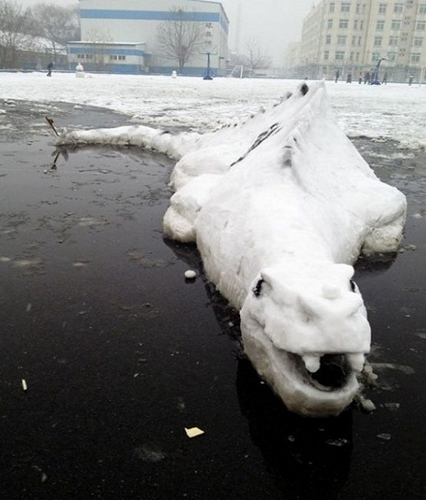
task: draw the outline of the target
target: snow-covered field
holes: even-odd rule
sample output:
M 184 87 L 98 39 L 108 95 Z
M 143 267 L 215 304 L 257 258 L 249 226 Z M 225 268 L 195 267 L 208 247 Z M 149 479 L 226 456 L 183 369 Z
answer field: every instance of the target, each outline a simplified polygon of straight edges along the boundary
M 242 119 L 264 107 L 276 103 L 285 92 L 294 90 L 298 82 L 294 80 L 243 79 L 217 78 L 212 81 L 205 81 L 200 78 L 179 77 L 175 79 L 167 76 L 107 75 L 86 75 L 86 78 L 76 78 L 74 74 L 54 73 L 52 78 L 46 78 L 45 73 L 7 73 L 0 73 L 0 99 L 17 99 L 47 102 L 66 102 L 78 104 L 99 106 L 129 114 L 133 122 L 161 128 L 175 127 L 203 131 L 215 129 L 221 125 Z M 395 84 L 380 86 L 325 82 L 331 103 L 340 124 L 349 136 L 383 137 L 398 140 L 400 144 L 411 148 L 426 147 L 426 86 Z

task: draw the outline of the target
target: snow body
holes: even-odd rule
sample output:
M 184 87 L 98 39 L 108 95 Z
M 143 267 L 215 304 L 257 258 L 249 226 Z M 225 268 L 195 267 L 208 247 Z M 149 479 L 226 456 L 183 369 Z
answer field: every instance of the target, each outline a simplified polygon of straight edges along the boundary
M 218 289 L 241 313 L 241 327 L 244 349 L 259 374 L 267 380 L 289 409 L 303 415 L 322 416 L 338 414 L 349 405 L 358 389 L 357 373 L 362 370 L 365 354 L 369 353 L 371 332 L 362 298 L 356 285 L 351 281 L 354 271 L 352 265 L 361 253 L 396 251 L 401 239 L 406 213 L 406 199 L 398 190 L 381 182 L 362 158 L 337 124 L 331 113 L 323 82 L 309 87 L 305 83 L 275 107 L 256 115 L 244 124 L 203 135 L 183 134 L 176 136 L 144 127 L 114 132 L 116 136 L 131 133 L 140 145 L 160 150 L 180 159 L 174 170 L 171 183 L 176 191 L 164 218 L 164 231 L 169 237 L 185 242 L 196 241 L 208 277 Z M 83 132 L 63 137 L 62 142 L 84 142 Z

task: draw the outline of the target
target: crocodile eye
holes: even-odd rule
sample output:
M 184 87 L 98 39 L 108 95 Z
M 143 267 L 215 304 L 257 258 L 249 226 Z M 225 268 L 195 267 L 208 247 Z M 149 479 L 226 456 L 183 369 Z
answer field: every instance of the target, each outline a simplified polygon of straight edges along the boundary
M 263 286 L 264 280 L 262 279 L 260 279 L 257 283 L 255 287 L 253 289 L 253 294 L 257 297 L 259 297 L 262 289 L 262 284 Z
M 350 283 L 351 291 L 355 293 L 357 289 L 357 287 L 354 281 L 352 280 L 350 280 Z

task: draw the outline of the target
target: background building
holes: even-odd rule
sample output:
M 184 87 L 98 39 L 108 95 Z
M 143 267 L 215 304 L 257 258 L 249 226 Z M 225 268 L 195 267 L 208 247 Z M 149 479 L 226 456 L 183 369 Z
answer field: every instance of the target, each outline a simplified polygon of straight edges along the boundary
M 313 78 L 333 78 L 338 69 L 341 78 L 346 79 L 348 74 L 355 80 L 369 72 L 372 76 L 380 60 L 380 80 L 386 77 L 388 81 L 408 81 L 411 75 L 414 81 L 422 81 L 426 65 L 426 0 L 324 0 L 313 7 L 303 23 L 299 62 L 296 69 L 297 76 Z
M 206 71 L 208 52 L 211 71 L 213 75 L 225 75 L 228 52 L 228 31 L 229 21 L 222 5 L 218 2 L 195 0 L 119 0 L 80 0 L 81 41 L 68 44 L 68 56 L 71 67 L 75 66 L 78 62 L 82 63 L 86 70 L 92 71 L 96 70 L 126 73 L 170 73 L 178 68 L 177 61 L 166 58 L 164 53 L 158 48 L 157 31 L 159 25 L 170 19 L 173 9 L 182 9 L 188 17 L 188 22 L 195 17 L 203 27 L 206 45 L 184 65 L 184 73 L 188 75 L 203 75 Z

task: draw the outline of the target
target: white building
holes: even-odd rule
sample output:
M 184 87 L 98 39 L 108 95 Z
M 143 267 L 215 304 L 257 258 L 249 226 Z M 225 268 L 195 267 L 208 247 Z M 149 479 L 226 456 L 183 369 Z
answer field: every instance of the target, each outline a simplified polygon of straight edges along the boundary
M 178 69 L 177 61 L 165 57 L 158 48 L 157 39 L 157 29 L 160 24 L 171 19 L 173 9 L 182 9 L 189 22 L 201 23 L 205 34 L 205 43 L 203 49 L 191 58 L 184 67 L 184 74 L 202 76 L 206 71 L 208 57 L 212 75 L 224 75 L 226 71 L 226 61 L 228 57 L 228 32 L 229 20 L 220 2 L 192 0 L 80 0 L 81 41 L 68 43 L 69 66 L 74 67 L 78 62 L 82 63 L 86 70 L 92 70 L 126 73 L 162 73 L 169 74 Z
M 313 7 L 304 21 L 298 70 L 299 76 L 307 75 L 311 78 L 333 77 L 338 69 L 342 78 L 350 74 L 356 79 L 368 72 L 373 77 L 381 62 L 380 73 L 390 81 L 406 81 L 412 76 L 417 81 L 421 80 L 426 64 L 426 0 L 323 0 Z

